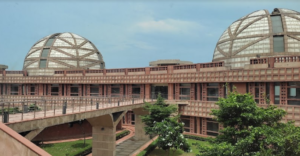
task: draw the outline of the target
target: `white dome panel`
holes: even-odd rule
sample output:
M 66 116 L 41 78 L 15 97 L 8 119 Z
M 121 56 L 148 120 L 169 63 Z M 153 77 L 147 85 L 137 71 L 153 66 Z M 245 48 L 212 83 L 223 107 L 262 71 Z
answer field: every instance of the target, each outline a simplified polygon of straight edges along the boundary
M 41 41 L 34 46 L 35 48 L 44 46 L 44 45 L 46 41 L 47 40 L 43 40 Z
M 101 54 L 95 46 L 88 40 L 78 35 L 71 33 L 56 33 L 43 38 L 35 44 L 29 51 L 24 61 L 24 65 L 23 69 L 25 70 L 30 67 L 30 72 L 34 72 L 36 70 L 48 70 L 47 68 L 52 71 L 57 70 L 71 69 L 78 70 L 82 69 L 80 61 L 85 61 L 85 59 L 90 59 L 91 61 L 93 66 L 99 65 L 100 69 L 105 68 L 105 62 L 104 62 Z M 36 61 L 32 66 L 29 62 Z M 42 52 L 44 57 L 40 57 Z M 40 66 L 39 63 L 41 62 L 43 63 Z M 77 46 L 81 44 L 83 46 Z M 82 56 L 86 55 L 86 57 Z
M 68 43 L 60 39 L 56 39 L 56 41 L 55 41 L 53 46 L 57 46 L 62 47 L 60 46 L 66 47 L 70 47 L 72 46 Z
M 300 13 L 292 10 L 286 9 L 279 9 L 275 8 L 271 13 L 266 10 L 259 10 L 251 13 L 237 20 L 228 27 L 221 36 L 218 42 L 217 42 L 213 57 L 213 62 L 218 61 L 224 61 L 227 66 L 231 66 L 231 68 L 243 68 L 243 66 L 250 63 L 249 59 L 254 58 L 258 56 L 267 57 L 295 55 L 295 53 L 300 53 L 300 37 L 296 37 L 298 35 L 300 36 Z M 226 38 L 228 34 L 232 35 L 224 42 L 224 38 Z M 231 34 L 226 32 L 231 31 Z M 226 56 L 222 55 L 226 53 Z
M 69 33 L 63 33 L 59 35 L 59 37 L 66 38 L 73 38 L 71 34 Z
M 36 63 L 33 63 L 26 67 L 29 68 L 37 68 L 38 66 L 38 62 L 34 62 Z
M 70 56 L 55 50 L 51 50 L 50 55 L 50 57 L 65 57 L 70 58 Z
M 89 59 L 98 60 L 99 59 L 97 54 L 94 54 L 90 55 L 84 58 Z

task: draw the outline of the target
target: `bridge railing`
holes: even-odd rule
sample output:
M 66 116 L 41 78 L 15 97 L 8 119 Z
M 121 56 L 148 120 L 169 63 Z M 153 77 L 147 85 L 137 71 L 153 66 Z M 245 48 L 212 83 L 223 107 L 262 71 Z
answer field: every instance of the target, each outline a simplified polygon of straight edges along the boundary
M 55 98 L 51 97 L 43 97 L 35 99 L 31 99 L 27 100 L 27 99 L 22 100 L 0 99 L 0 115 L 1 120 L 3 123 L 16 122 L 25 120 L 29 120 L 39 118 L 43 118 L 53 116 L 68 114 L 83 112 L 115 107 L 130 105 L 139 104 L 146 102 L 154 101 L 153 99 L 149 99 L 135 98 L 132 96 L 108 97 L 103 96 L 99 97 L 60 97 Z

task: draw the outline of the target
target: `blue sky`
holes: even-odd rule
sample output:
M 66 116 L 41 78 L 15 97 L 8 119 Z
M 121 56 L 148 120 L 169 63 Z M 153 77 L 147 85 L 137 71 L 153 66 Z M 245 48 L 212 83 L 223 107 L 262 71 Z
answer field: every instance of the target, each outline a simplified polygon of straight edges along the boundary
M 143 67 L 148 66 L 150 61 L 161 59 L 179 59 L 196 63 L 211 62 L 213 53 L 216 43 L 223 32 L 231 23 L 245 15 L 257 10 L 266 9 L 270 12 L 275 8 L 285 8 L 300 11 L 300 2 L 294 1 L 273 1 L 256 0 L 249 2 L 240 0 L 224 1 L 215 1 L 211 0 L 207 1 L 196 0 L 188 1 L 157 1 L 140 1 L 136 0 L 130 1 L 125 0 L 111 1 L 82 1 L 60 1 L 56 0 L 40 2 L 36 0 L 32 1 L 22 1 L 4 0 L 0 2 L 0 14 L 1 18 L 0 31 L 0 64 L 4 64 L 9 66 L 9 70 L 21 70 L 25 56 L 33 44 L 40 39 L 48 35 L 59 32 L 72 32 L 88 39 L 95 44 L 98 49 L 102 54 L 107 68 L 120 68 Z

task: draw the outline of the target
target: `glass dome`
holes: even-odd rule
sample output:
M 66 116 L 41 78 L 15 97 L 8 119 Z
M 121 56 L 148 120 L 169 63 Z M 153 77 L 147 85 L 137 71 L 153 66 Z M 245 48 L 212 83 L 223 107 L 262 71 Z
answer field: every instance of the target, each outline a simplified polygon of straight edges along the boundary
M 101 54 L 98 50 L 95 45 L 88 40 L 80 36 L 73 33 L 57 33 L 43 38 L 34 44 L 26 56 L 24 61 L 23 70 L 31 71 L 38 70 L 42 71 L 47 69 L 48 70 L 63 70 L 86 69 L 101 69 L 105 68 L 105 63 Z
M 224 61 L 226 65 L 232 68 L 243 68 L 247 63 L 248 65 L 251 58 L 264 57 L 294 55 L 300 55 L 300 13 L 292 10 L 284 9 L 279 9 L 275 8 L 271 14 L 266 10 L 262 10 L 256 11 L 245 16 L 232 23 L 224 32 L 217 43 L 214 53 L 213 57 L 213 61 Z

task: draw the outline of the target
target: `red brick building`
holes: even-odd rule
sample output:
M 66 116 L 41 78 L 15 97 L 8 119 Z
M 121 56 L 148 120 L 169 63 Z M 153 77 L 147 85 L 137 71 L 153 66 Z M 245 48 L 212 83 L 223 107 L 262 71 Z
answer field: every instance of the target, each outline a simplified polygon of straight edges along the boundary
M 0 98 L 11 99 L 20 99 L 24 98 L 31 99 L 42 96 L 54 97 L 69 96 L 102 96 L 117 97 L 128 96 L 144 98 L 155 98 L 159 92 L 169 103 L 178 104 L 186 132 L 202 135 L 217 135 L 221 125 L 214 121 L 209 113 L 211 109 L 218 108 L 214 103 L 220 97 L 226 97 L 227 91 L 224 87 L 225 82 L 229 84 L 229 90 L 235 86 L 240 93 L 251 93 L 259 106 L 266 106 L 266 98 L 270 99 L 270 104 L 274 104 L 288 112 L 283 121 L 295 120 L 296 126 L 300 125 L 300 25 L 300 13 L 292 10 L 276 8 L 271 14 L 266 10 L 256 11 L 245 16 L 232 23 L 224 32 L 217 43 L 213 56 L 212 62 L 206 63 L 195 63 L 177 60 L 161 60 L 150 62 L 150 67 L 136 68 L 106 69 L 102 55 L 90 41 L 73 33 L 59 33 L 47 36 L 32 46 L 25 59 L 23 70 L 19 71 L 8 71 L 0 67 Z M 122 124 L 134 124 L 134 112 L 128 112 L 123 119 Z

